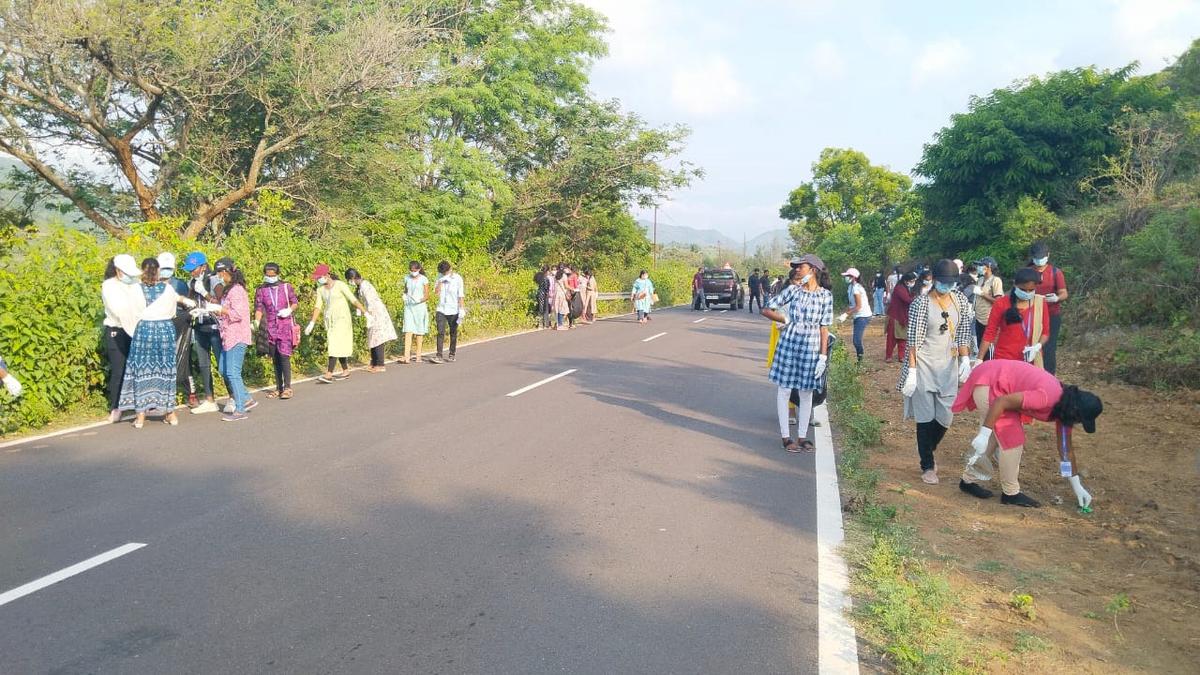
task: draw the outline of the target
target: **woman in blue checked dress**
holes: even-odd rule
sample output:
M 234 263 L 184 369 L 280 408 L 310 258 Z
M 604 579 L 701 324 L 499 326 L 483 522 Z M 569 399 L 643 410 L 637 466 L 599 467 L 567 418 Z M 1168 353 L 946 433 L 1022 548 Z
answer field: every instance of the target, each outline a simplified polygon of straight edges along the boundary
M 178 422 L 174 410 L 176 402 L 176 378 L 175 343 L 176 333 L 173 321 L 179 297 L 171 286 L 160 280 L 157 259 L 147 258 L 142 264 L 142 285 L 146 306 L 140 317 L 133 335 L 118 404 L 118 410 L 133 410 L 136 414 L 134 427 L 141 429 L 148 411 L 160 411 L 165 414 L 165 422 L 175 427 Z
M 827 366 L 828 329 L 833 317 L 832 295 L 828 289 L 829 279 L 825 264 L 816 255 L 806 254 L 793 270 L 784 289 L 772 297 L 761 313 L 768 318 L 782 324 L 768 379 L 777 385 L 777 407 L 783 448 L 789 452 L 813 451 L 814 445 L 805 439 L 812 407 L 812 392 L 817 388 Z M 797 405 L 798 440 L 792 441 L 788 420 L 788 404 L 793 389 L 798 390 L 799 398 Z

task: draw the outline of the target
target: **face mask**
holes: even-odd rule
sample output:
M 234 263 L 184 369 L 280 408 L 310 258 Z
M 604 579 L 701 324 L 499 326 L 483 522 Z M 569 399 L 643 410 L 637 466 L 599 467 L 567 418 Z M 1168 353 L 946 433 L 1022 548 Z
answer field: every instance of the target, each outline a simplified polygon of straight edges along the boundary
M 1049 258 L 1046 256 L 1044 257 L 1032 259 L 1035 266 L 1043 266 L 1047 264 Z
M 981 277 L 985 276 L 987 268 L 982 266 L 981 266 L 976 269 L 977 276 Z
M 170 269 L 162 269 L 159 273 L 159 278 L 163 280 L 171 279 L 174 275 L 174 270 Z
M 931 281 L 933 280 L 926 280 L 922 282 L 922 285 L 927 288 L 931 286 L 933 282 Z
M 276 284 L 279 280 L 279 276 L 264 276 L 263 281 L 267 284 Z
M 938 293 L 943 294 L 947 294 L 953 291 L 957 287 L 957 283 L 952 283 L 948 284 L 941 282 L 936 282 L 935 289 Z
M 319 286 L 323 286 L 327 284 L 330 278 L 326 277 L 322 277 L 317 280 L 317 285 Z
M 803 285 L 807 284 L 812 278 L 812 274 L 806 274 L 801 277 L 799 281 L 800 284 Z
M 1028 301 L 1032 300 L 1036 296 L 1036 291 L 1026 291 L 1019 288 L 1015 288 L 1014 292 L 1016 296 L 1019 300 Z
M 140 278 L 127 275 L 120 278 L 122 282 L 129 285 L 133 285 L 139 283 Z
M 907 282 L 909 283 L 905 283 L 906 288 L 911 289 L 915 287 L 915 282 Z
M 419 275 L 419 270 L 412 270 L 414 271 L 410 271 L 410 275 L 415 278 Z

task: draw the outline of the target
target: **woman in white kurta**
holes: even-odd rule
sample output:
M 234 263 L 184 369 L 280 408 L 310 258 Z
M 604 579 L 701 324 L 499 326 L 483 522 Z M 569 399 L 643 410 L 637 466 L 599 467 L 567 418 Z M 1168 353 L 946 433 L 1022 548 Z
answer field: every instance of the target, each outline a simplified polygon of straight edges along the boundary
M 359 297 L 366 306 L 369 319 L 367 334 L 368 346 L 371 353 L 371 361 L 367 373 L 385 372 L 385 362 L 386 344 L 398 338 L 391 315 L 381 298 L 377 290 L 370 281 L 364 279 L 356 269 L 351 268 L 346 270 L 345 275 L 347 282 L 357 287 Z

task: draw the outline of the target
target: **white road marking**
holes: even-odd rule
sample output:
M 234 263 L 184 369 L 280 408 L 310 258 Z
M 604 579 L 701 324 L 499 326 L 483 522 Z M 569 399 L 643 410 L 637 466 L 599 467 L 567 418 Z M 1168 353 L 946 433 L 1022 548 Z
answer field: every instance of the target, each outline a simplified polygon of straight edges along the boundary
M 859 674 L 856 632 L 846 618 L 852 606 L 848 591 L 848 573 L 846 565 L 838 551 L 844 539 L 842 512 L 835 459 L 827 406 L 823 405 L 813 409 L 813 419 L 820 424 L 814 427 L 817 518 L 818 560 L 818 669 L 820 673 Z
M 724 309 L 720 310 L 720 313 L 725 313 L 729 310 L 727 309 Z
M 707 317 L 704 317 L 693 321 L 692 323 L 699 323 L 707 320 Z
M 561 373 L 547 378 L 507 394 L 506 397 L 516 397 L 533 389 L 571 374 L 577 371 L 577 369 L 570 369 Z
M 93 568 L 146 546 L 144 543 L 129 543 L 78 563 L 8 591 L 0 595 L 0 606 L 1 606 L 49 586 Z
M 643 342 L 648 342 L 654 340 L 667 334 L 666 332 L 663 332 L 646 338 L 641 341 Z

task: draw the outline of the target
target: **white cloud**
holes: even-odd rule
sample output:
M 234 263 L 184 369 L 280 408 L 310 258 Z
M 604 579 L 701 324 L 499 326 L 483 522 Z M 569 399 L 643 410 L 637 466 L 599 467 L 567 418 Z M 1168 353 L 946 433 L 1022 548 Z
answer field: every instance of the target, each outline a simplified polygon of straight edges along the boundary
M 921 84 L 934 80 L 951 77 L 963 71 L 970 56 L 969 52 L 960 40 L 955 38 L 939 40 L 925 45 L 913 64 L 912 75 L 914 83 Z
M 808 56 L 809 70 L 813 77 L 825 79 L 837 79 L 843 77 L 847 70 L 846 62 L 840 50 L 835 43 L 829 40 L 821 40 L 815 44 Z
M 676 107 L 690 115 L 700 117 L 714 116 L 743 108 L 747 102 L 747 92 L 728 61 L 720 55 L 712 55 L 696 60 L 693 65 L 678 68 L 673 72 L 671 80 L 671 98 Z
M 609 31 L 606 37 L 609 47 L 608 61 L 615 66 L 630 67 L 644 67 L 660 59 L 666 51 L 660 27 L 667 24 L 666 20 L 667 8 L 665 3 L 652 0 L 584 0 L 584 4 L 601 13 L 608 19 Z
M 1115 8 L 1113 15 L 1113 28 L 1118 44 L 1131 55 L 1139 59 L 1146 71 L 1156 71 L 1169 60 L 1186 50 L 1194 36 L 1188 32 L 1187 27 L 1194 26 L 1200 15 L 1200 8 L 1195 0 L 1111 0 Z

